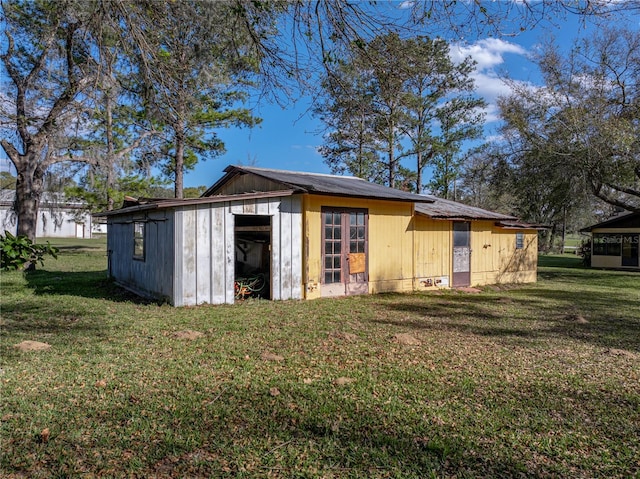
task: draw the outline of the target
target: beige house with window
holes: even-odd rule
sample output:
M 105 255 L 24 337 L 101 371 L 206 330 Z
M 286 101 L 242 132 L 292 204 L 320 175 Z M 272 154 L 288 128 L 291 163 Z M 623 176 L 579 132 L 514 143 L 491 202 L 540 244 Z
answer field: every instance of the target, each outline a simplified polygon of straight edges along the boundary
M 624 212 L 606 221 L 587 227 L 581 232 L 590 232 L 592 237 L 591 248 L 591 266 L 601 268 L 614 268 L 640 270 L 640 212 Z

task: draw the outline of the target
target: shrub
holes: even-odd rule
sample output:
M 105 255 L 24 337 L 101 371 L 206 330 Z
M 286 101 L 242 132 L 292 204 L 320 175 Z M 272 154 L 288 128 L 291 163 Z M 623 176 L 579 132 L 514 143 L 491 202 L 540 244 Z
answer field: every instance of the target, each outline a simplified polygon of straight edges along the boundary
M 591 238 L 583 239 L 578 249 L 577 253 L 582 259 L 583 265 L 587 267 L 591 267 Z
M 35 266 L 35 262 L 39 262 L 41 266 L 44 264 L 44 256 L 49 255 L 57 259 L 58 248 L 52 247 L 48 241 L 46 244 L 36 244 L 25 236 L 14 236 L 9 231 L 5 231 L 5 236 L 0 235 L 0 268 L 3 270 L 29 269 Z

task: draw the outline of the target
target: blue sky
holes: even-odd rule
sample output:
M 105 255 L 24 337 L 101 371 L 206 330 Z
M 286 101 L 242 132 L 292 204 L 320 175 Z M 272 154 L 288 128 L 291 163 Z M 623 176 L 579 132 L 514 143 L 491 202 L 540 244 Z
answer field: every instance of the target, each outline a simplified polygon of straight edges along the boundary
M 226 153 L 218 157 L 200 161 L 193 170 L 185 173 L 185 186 L 212 185 L 223 173 L 222 169 L 231 164 L 240 164 L 269 168 L 324 173 L 330 172 L 317 150 L 322 143 L 322 125 L 308 113 L 311 103 L 309 97 L 302 97 L 285 108 L 262 101 L 259 105 L 247 105 L 255 108 L 255 114 L 263 119 L 261 125 L 252 129 L 222 129 L 217 132 L 226 146 Z M 482 37 L 454 44 L 451 49 L 454 60 L 469 55 L 478 63 L 475 77 L 477 92 L 488 102 L 485 139 L 496 135 L 499 122 L 495 107 L 496 98 L 509 92 L 501 77 L 507 74 L 514 79 L 536 85 L 540 85 L 540 75 L 530 57 L 540 43 L 552 37 L 562 46 L 569 48 L 576 38 L 591 34 L 594 27 L 571 15 L 566 18 L 543 23 L 514 37 Z M 8 169 L 9 163 L 0 147 L 0 171 Z M 640 18 L 630 19 L 635 29 L 640 26 Z
M 331 173 L 318 151 L 318 147 L 322 145 L 322 124 L 307 112 L 311 103 L 309 98 L 304 97 L 285 109 L 275 105 L 263 104 L 255 111 L 263 120 L 261 125 L 253 129 L 219 131 L 219 135 L 225 143 L 227 152 L 217 158 L 201 161 L 195 169 L 185 174 L 185 186 L 210 185 L 221 176 L 225 167 L 231 164 L 240 164 L 260 167 L 322 173 Z M 540 85 L 540 75 L 530 56 L 541 42 L 551 37 L 555 38 L 562 45 L 570 46 L 575 38 L 587 34 L 590 29 L 581 24 L 577 17 L 554 21 L 555 25 L 545 24 L 514 37 L 504 38 L 487 37 L 452 45 L 452 58 L 470 56 L 478 63 L 475 75 L 477 92 L 489 103 L 486 113 L 485 137 L 489 138 L 497 134 L 499 120 L 495 107 L 496 97 L 509 93 L 502 77 L 507 73 L 511 78 L 536 85 Z

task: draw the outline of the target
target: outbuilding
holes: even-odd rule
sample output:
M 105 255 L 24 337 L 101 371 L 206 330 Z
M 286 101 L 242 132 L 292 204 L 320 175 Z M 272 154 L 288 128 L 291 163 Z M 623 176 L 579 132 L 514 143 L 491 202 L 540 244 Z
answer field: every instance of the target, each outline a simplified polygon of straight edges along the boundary
M 530 282 L 536 279 L 537 231 L 515 218 L 424 195 L 418 195 L 374 184 L 358 178 L 237 166 L 225 168 L 226 174 L 198 199 L 180 200 L 143 200 L 127 203 L 120 209 L 106 213 L 108 224 L 108 270 L 117 283 L 142 295 L 164 299 L 177 306 L 211 303 L 230 303 L 253 294 L 270 299 L 301 299 L 394 291 L 411 291 L 510 282 Z
M 640 212 L 623 212 L 603 222 L 585 228 L 580 231 L 591 233 L 591 266 L 601 268 L 616 268 L 640 270 Z
M 69 200 L 61 193 L 45 192 L 41 198 L 36 225 L 36 237 L 65 238 L 91 238 L 94 226 L 93 219 L 85 202 Z M 15 190 L 0 190 L 0 232 L 7 230 L 15 234 L 17 230 L 17 216 L 14 210 Z

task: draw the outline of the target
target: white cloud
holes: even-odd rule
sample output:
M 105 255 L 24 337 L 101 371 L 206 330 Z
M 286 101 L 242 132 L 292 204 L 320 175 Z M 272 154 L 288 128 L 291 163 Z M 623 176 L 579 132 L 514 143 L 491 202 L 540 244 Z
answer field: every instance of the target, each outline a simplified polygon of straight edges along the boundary
M 487 123 L 498 121 L 499 117 L 496 101 L 499 96 L 504 96 L 511 93 L 511 89 L 501 76 L 498 71 L 506 69 L 505 55 L 517 55 L 519 62 L 527 62 L 528 51 L 519 45 L 495 38 L 485 38 L 471 44 L 456 43 L 450 46 L 450 57 L 455 63 L 462 62 L 466 57 L 471 57 L 476 63 L 476 68 L 472 76 L 475 82 L 476 92 L 488 103 L 485 111 Z
M 464 44 L 452 44 L 450 51 L 450 56 L 454 62 L 461 62 L 465 57 L 470 57 L 477 62 L 477 70 L 482 71 L 495 68 L 495 67 L 504 64 L 504 54 L 514 54 L 523 56 L 527 55 L 528 51 L 519 45 L 495 38 L 487 38 L 470 45 Z

